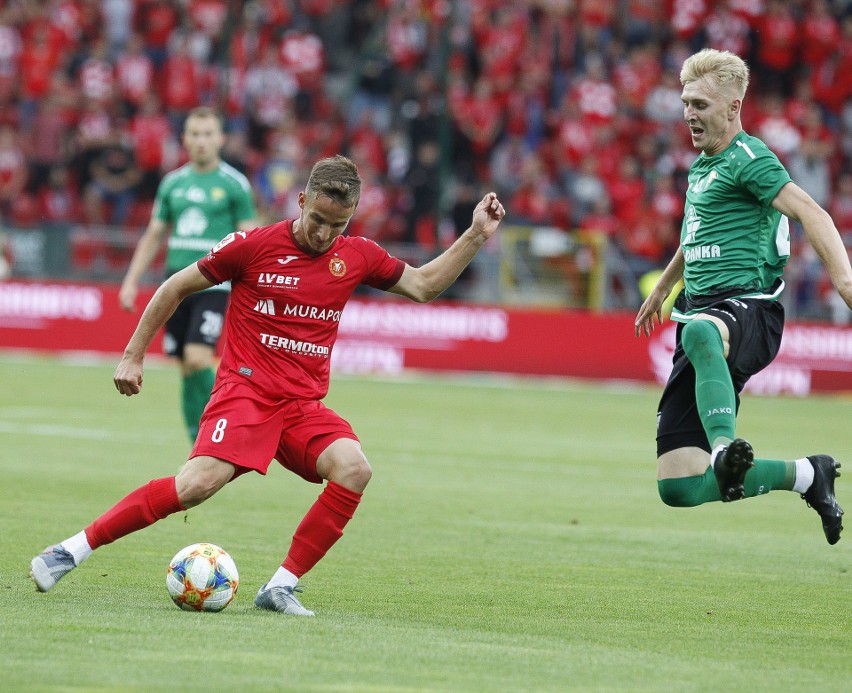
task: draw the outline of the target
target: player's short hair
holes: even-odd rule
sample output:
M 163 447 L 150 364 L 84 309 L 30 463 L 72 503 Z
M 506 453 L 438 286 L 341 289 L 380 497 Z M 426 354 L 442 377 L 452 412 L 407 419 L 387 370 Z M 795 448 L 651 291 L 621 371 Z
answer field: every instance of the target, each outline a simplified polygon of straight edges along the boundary
M 193 118 L 205 119 L 210 118 L 214 119 L 219 123 L 220 128 L 224 128 L 224 123 L 220 114 L 213 108 L 206 106 L 200 106 L 192 109 L 188 112 L 184 123 L 186 128 L 186 123 Z
M 746 63 L 738 56 L 728 51 L 722 51 L 714 49 L 704 49 L 685 59 L 680 74 L 680 80 L 682 85 L 707 77 L 721 90 L 743 100 L 749 84 L 749 69 Z
M 356 165 L 347 157 L 340 155 L 321 159 L 313 165 L 305 190 L 305 194 L 308 198 L 313 194 L 317 196 L 322 195 L 332 199 L 343 207 L 351 207 L 357 204 L 360 198 L 361 186 L 361 180 Z

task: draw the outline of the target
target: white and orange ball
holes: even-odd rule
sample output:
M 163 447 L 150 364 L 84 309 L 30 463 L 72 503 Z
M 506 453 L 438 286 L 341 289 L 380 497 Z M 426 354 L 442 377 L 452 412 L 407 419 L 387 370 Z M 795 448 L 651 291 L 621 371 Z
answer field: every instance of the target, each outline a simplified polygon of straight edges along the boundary
M 217 612 L 223 610 L 235 597 L 239 582 L 238 570 L 231 556 L 219 546 L 208 543 L 197 543 L 186 547 L 177 553 L 171 561 L 166 574 L 166 585 L 173 602 L 182 609 L 190 611 L 200 611 Z

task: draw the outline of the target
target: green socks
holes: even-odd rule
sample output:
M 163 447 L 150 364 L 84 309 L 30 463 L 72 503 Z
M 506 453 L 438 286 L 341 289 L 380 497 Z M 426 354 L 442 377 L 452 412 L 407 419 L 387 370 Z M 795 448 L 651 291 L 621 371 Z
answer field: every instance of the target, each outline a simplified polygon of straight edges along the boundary
M 183 378 L 182 397 L 182 408 L 185 424 L 190 438 L 193 442 L 198 434 L 200 418 L 209 399 L 214 384 L 215 376 L 213 368 L 206 368 L 192 373 Z
M 699 415 L 710 445 L 714 447 L 718 438 L 724 438 L 729 441 L 735 439 L 736 413 L 736 398 L 730 373 L 723 354 L 723 341 L 716 325 L 706 320 L 693 320 L 684 327 L 681 336 L 681 344 L 695 371 L 696 381 L 696 402 Z
M 724 354 L 722 338 L 716 325 L 706 320 L 694 320 L 684 326 L 681 335 L 681 344 L 695 371 L 697 409 L 709 443 L 713 447 L 721 438 L 731 442 L 735 437 L 736 417 L 736 396 Z M 665 504 L 677 507 L 692 507 L 708 502 L 722 500 L 712 465 L 702 476 L 658 480 L 658 493 Z M 744 495 L 751 498 L 774 490 L 792 490 L 796 479 L 796 463 L 791 461 L 755 459 L 753 468 L 748 471 L 744 480 Z
M 704 475 L 670 479 L 658 480 L 658 491 L 661 499 L 668 505 L 676 507 L 692 507 L 708 502 L 721 500 L 721 496 L 712 466 L 708 466 Z M 745 477 L 744 484 L 745 497 L 752 497 L 765 494 L 773 490 L 792 490 L 796 477 L 795 461 L 755 459 L 753 468 L 749 470 Z

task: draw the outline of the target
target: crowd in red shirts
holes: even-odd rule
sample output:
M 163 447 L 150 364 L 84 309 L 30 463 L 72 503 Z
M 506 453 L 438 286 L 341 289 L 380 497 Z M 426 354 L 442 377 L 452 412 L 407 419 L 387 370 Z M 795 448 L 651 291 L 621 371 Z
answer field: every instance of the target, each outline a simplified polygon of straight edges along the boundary
M 212 105 L 225 114 L 229 136 L 224 158 L 245 172 L 253 182 L 263 220 L 293 216 L 296 195 L 316 157 L 342 152 L 356 160 L 365 182 L 353 231 L 382 240 L 442 245 L 459 232 L 484 189 L 497 189 L 513 220 L 569 228 L 592 227 L 607 233 L 637 271 L 662 265 L 677 244 L 685 174 L 695 155 L 682 120 L 678 74 L 682 59 L 703 46 L 728 49 L 744 57 L 753 69 L 743 125 L 780 155 L 796 181 L 832 213 L 841 232 L 852 235 L 852 8 L 841 0 L 447 0 L 0 0 L 0 217 L 6 225 L 28 226 L 50 220 L 144 226 L 160 176 L 185 160 L 178 139 L 185 112 L 197 105 Z

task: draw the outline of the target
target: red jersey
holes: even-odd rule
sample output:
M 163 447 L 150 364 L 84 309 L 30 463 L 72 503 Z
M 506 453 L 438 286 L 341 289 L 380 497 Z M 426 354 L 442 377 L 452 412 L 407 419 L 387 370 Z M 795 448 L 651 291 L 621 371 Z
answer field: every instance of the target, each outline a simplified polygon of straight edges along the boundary
M 384 291 L 398 283 L 406 264 L 393 257 L 371 240 L 356 236 L 339 236 L 326 253 L 316 256 L 304 251 L 294 240 L 291 220 L 248 231 L 229 234 L 197 263 L 202 275 L 216 283 L 232 280 L 232 291 L 226 320 L 227 338 L 217 376 L 217 380 L 234 379 L 249 383 L 265 396 L 286 399 L 322 399 L 328 391 L 331 353 L 337 336 L 341 312 L 355 289 L 362 283 Z

